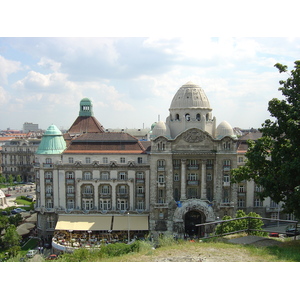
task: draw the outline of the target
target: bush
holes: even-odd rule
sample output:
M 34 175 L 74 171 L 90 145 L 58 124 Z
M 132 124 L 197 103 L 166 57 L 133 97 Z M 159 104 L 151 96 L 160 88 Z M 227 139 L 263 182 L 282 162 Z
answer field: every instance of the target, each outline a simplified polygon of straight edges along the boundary
M 267 235 L 267 233 L 259 231 L 254 231 L 257 230 L 262 230 L 262 226 L 264 225 L 263 221 L 260 219 L 255 219 L 249 218 L 252 217 L 260 218 L 260 215 L 257 214 L 253 212 L 250 212 L 247 216 L 244 211 L 240 210 L 235 213 L 236 214 L 235 218 L 249 217 L 248 219 L 233 220 L 229 222 L 225 222 L 216 226 L 215 233 L 217 235 L 222 235 L 222 234 L 234 232 L 243 230 L 247 232 L 249 229 L 253 229 L 250 231 L 252 235 L 256 235 L 263 236 Z M 224 216 L 222 220 L 230 220 L 233 219 L 229 216 Z

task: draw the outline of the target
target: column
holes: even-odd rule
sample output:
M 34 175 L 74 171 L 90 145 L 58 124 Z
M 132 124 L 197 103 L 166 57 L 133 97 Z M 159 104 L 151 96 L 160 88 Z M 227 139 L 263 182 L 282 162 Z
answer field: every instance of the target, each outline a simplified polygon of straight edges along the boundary
M 201 163 L 202 161 L 201 179 L 201 199 L 204 200 L 207 198 L 206 195 L 206 160 L 202 160 Z
M 181 162 L 181 196 L 180 200 L 185 200 L 187 199 L 186 194 L 186 159 L 182 159 Z

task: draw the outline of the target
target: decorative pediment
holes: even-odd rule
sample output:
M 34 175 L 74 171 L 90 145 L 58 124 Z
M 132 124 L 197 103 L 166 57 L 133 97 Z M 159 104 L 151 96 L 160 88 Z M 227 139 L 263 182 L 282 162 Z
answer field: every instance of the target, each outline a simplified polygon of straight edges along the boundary
M 189 143 L 196 143 L 203 142 L 206 138 L 206 134 L 203 132 L 199 130 L 195 129 L 191 129 L 183 133 L 182 136 L 185 141 Z
M 117 166 L 117 162 L 115 161 L 110 161 L 110 167 L 116 167 Z
M 135 166 L 135 162 L 133 161 L 128 161 L 128 166 L 130 167 L 134 167 Z

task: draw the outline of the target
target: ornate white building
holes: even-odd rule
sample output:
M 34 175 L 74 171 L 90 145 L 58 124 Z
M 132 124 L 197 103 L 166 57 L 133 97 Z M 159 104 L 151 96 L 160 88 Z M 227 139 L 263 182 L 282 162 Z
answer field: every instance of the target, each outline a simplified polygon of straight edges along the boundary
M 51 238 L 56 230 L 97 232 L 99 234 L 111 233 L 141 235 L 149 232 L 155 236 L 161 233 L 175 234 L 182 238 L 185 234 L 202 236 L 209 232 L 209 227 L 200 227 L 195 225 L 213 221 L 226 215 L 233 215 L 237 209 L 246 209 L 253 206 L 255 190 L 248 194 L 244 201 L 245 193 L 240 192 L 241 185 L 232 184 L 230 178 L 230 170 L 236 167 L 245 153 L 243 144 L 237 138 L 232 127 L 225 120 L 218 124 L 213 114 L 209 101 L 202 88 L 190 81 L 179 89 L 172 100 L 166 121 L 156 122 L 150 133 L 150 141 L 142 141 L 125 132 L 107 132 L 93 115 L 92 104 L 88 98 L 81 99 L 79 115 L 64 137 L 54 124 L 46 131 L 36 154 L 36 171 L 38 225 L 39 235 Z

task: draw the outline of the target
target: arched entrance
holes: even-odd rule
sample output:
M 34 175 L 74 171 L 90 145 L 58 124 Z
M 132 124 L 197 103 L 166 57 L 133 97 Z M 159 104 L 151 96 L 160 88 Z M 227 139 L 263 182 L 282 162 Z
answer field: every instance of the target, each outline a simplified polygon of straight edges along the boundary
M 185 220 L 185 233 L 192 237 L 194 236 L 199 237 L 203 236 L 203 228 L 200 226 L 195 226 L 198 224 L 204 223 L 204 217 L 199 211 L 191 210 L 192 211 L 188 211 L 185 215 L 184 222 Z

